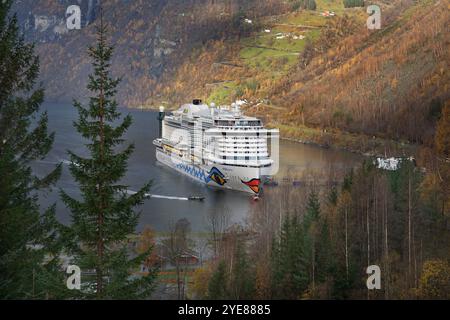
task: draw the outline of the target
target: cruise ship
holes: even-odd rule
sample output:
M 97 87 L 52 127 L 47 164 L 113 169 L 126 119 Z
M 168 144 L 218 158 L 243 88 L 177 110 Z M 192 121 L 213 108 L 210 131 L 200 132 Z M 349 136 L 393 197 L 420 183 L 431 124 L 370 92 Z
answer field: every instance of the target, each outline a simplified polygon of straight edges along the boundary
M 276 173 L 278 164 L 277 160 L 279 131 L 275 129 L 266 129 L 260 119 L 243 115 L 238 104 L 223 106 L 208 105 L 197 99 L 191 103 L 183 105 L 177 110 L 166 114 L 162 106 L 158 115 L 159 125 L 159 137 L 152 142 L 156 147 L 156 157 L 157 161 L 208 186 L 219 188 L 246 192 L 258 196 L 262 190 L 262 180 Z

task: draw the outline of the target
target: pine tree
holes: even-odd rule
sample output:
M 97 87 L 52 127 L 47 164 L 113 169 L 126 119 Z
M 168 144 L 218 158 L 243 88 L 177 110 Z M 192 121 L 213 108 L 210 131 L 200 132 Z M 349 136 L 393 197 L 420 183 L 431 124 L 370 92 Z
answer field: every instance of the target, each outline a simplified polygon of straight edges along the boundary
M 16 15 L 8 15 L 13 1 L 0 1 L 0 8 L 0 299 L 39 299 L 60 297 L 64 290 L 63 274 L 60 270 L 57 262 L 59 249 L 56 241 L 58 237 L 57 224 L 54 213 L 54 207 L 48 208 L 41 216 L 37 192 L 48 188 L 58 179 L 61 169 L 60 164 L 43 178 L 35 177 L 30 166 L 33 161 L 45 158 L 51 148 L 54 138 L 54 134 L 48 134 L 47 125 L 48 119 L 46 113 L 38 114 L 40 106 L 44 99 L 44 89 L 35 85 L 39 72 L 39 60 L 35 54 L 33 45 L 25 43 L 24 38 L 19 32 Z M 32 120 L 38 116 L 37 122 Z
M 364 7 L 364 0 L 344 0 L 344 6 L 345 8 L 360 7 Z
M 419 195 L 416 191 L 419 187 L 422 179 L 422 175 L 415 167 L 411 161 L 403 159 L 398 170 L 389 173 L 390 189 L 393 199 L 393 212 L 390 223 L 391 236 L 390 237 L 390 248 L 398 252 L 403 252 L 404 267 L 407 272 L 405 274 L 405 288 L 409 288 L 413 286 L 414 270 L 413 262 L 414 256 L 414 249 L 413 244 L 415 241 L 414 230 L 418 229 L 419 207 Z
M 308 230 L 311 226 L 311 224 L 319 219 L 320 213 L 320 204 L 318 196 L 318 194 L 313 190 L 309 195 L 306 210 L 306 212 L 303 223 L 305 230 Z
M 117 151 L 124 142 L 122 137 L 133 121 L 129 114 L 116 126 L 113 121 L 119 121 L 121 114 L 117 110 L 117 103 L 115 99 L 116 89 L 120 79 L 113 79 L 110 75 L 110 60 L 114 49 L 106 41 L 107 27 L 103 21 L 103 12 L 101 11 L 99 24 L 97 28 L 97 45 L 89 48 L 88 53 L 91 58 L 94 71 L 89 77 L 88 88 L 92 94 L 87 107 L 83 107 L 80 102 L 74 100 L 74 106 L 78 109 L 79 119 L 73 124 L 81 136 L 90 141 L 86 146 L 89 151 L 89 157 L 83 157 L 69 151 L 71 161 L 70 172 L 79 185 L 82 199 L 76 199 L 61 190 L 62 201 L 71 209 L 72 225 L 66 230 L 70 241 L 71 252 L 77 265 L 83 270 L 95 270 L 95 279 L 82 283 L 82 296 L 86 298 L 109 299 L 131 299 L 148 298 L 153 288 L 155 270 L 151 270 L 148 276 L 134 279 L 129 272 L 137 269 L 150 252 L 146 252 L 131 259 L 127 249 L 127 236 L 134 232 L 138 222 L 139 214 L 134 211 L 134 207 L 141 204 L 150 187 L 150 181 L 133 195 L 128 195 L 127 186 L 119 183 L 126 173 L 128 160 L 134 149 L 134 145 L 130 144 L 121 151 Z M 95 290 L 88 290 L 93 286 Z
M 255 292 L 255 273 L 251 271 L 251 266 L 246 254 L 244 243 L 238 240 L 235 251 L 235 255 L 234 260 L 235 261 L 231 278 L 232 278 L 231 289 L 232 298 L 237 300 L 244 299 L 249 299 L 253 297 Z
M 312 10 L 315 11 L 317 7 L 315 0 L 307 0 L 307 8 L 308 10 Z
M 283 223 L 279 239 L 274 240 L 272 252 L 272 292 L 273 298 L 280 299 L 298 299 L 307 288 L 309 281 L 308 268 L 306 259 L 304 239 L 305 238 L 302 226 L 297 217 L 290 218 L 288 215 Z
M 312 289 L 314 291 L 317 281 L 317 266 L 318 244 L 319 233 L 320 233 L 319 227 L 320 207 L 320 203 L 318 198 L 318 194 L 313 190 L 312 190 L 308 197 L 308 201 L 305 214 L 302 225 L 303 229 L 304 239 L 303 241 L 304 245 L 303 251 L 304 253 L 304 257 L 307 262 L 307 268 L 309 271 L 309 283 L 311 283 Z
M 211 277 L 208 287 L 208 298 L 215 300 L 222 300 L 227 298 L 227 277 L 225 268 L 226 268 L 224 261 L 221 261 L 218 266 L 216 270 Z
M 327 221 L 321 221 L 319 235 L 317 245 L 317 278 L 320 283 L 325 280 L 327 275 L 334 269 L 334 253 L 332 252 L 332 248 L 329 231 L 329 227 Z

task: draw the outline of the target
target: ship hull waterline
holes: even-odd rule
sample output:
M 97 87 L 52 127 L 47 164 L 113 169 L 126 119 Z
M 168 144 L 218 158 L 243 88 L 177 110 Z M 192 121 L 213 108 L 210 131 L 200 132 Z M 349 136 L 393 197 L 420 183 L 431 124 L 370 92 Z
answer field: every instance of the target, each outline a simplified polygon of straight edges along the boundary
M 262 190 L 262 182 L 265 176 L 264 171 L 268 170 L 267 168 L 243 167 L 216 164 L 208 165 L 202 165 L 194 164 L 174 154 L 168 154 L 157 147 L 156 154 L 156 158 L 158 162 L 198 182 L 214 188 L 244 192 L 254 195 L 260 194 Z

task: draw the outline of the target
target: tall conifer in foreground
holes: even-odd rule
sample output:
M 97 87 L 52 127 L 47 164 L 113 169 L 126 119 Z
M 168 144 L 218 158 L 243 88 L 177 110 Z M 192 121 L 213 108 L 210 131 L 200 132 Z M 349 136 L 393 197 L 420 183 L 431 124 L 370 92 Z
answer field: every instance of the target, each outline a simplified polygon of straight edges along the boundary
M 120 79 L 110 78 L 110 61 L 114 48 L 106 43 L 107 28 L 103 21 L 103 11 L 97 29 L 97 45 L 88 49 L 89 55 L 92 59 L 93 72 L 89 77 L 88 88 L 92 95 L 86 108 L 76 100 L 73 105 L 78 109 L 79 119 L 74 125 L 78 132 L 90 142 L 86 146 L 89 151 L 89 157 L 83 157 L 69 151 L 71 162 L 70 171 L 80 187 L 81 199 L 77 199 L 61 191 L 62 199 L 72 212 L 72 224 L 67 231 L 72 240 L 71 249 L 76 264 L 84 271 L 93 270 L 96 276 L 92 279 L 82 278 L 82 296 L 86 298 L 109 299 L 132 299 L 147 298 L 152 291 L 155 274 L 152 270 L 147 277 L 134 277 L 130 272 L 137 270 L 143 260 L 148 256 L 149 251 L 131 259 L 127 249 L 127 237 L 134 232 L 138 222 L 139 214 L 132 209 L 142 203 L 150 187 L 150 182 L 133 195 L 127 195 L 127 186 L 119 184 L 127 170 L 127 162 L 134 148 L 133 144 L 120 148 L 124 141 L 122 137 L 133 121 L 129 114 L 120 122 L 121 115 L 117 110 L 117 103 L 115 99 L 116 89 Z M 113 121 L 120 121 L 119 125 L 115 126 Z
M 58 178 L 62 167 L 58 166 L 45 176 L 38 178 L 32 172 L 31 165 L 33 161 L 45 158 L 52 146 L 54 137 L 47 132 L 47 113 L 38 114 L 40 105 L 44 98 L 44 90 L 40 88 L 35 89 L 35 83 L 39 73 L 39 59 L 34 54 L 34 45 L 26 43 L 19 30 L 16 16 L 8 15 L 13 1 L 0 1 L 0 299 L 40 299 L 61 297 L 64 287 L 63 274 L 58 267 L 58 248 L 55 241 L 57 237 L 57 224 L 54 214 L 54 207 L 49 208 L 41 216 L 37 193 L 52 185 Z

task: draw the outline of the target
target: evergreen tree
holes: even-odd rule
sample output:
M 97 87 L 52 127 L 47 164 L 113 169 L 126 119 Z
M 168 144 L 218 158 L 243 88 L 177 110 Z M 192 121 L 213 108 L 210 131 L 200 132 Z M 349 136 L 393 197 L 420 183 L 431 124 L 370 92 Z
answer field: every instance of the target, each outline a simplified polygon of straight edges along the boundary
M 61 166 L 59 165 L 44 177 L 39 178 L 34 175 L 31 168 L 32 161 L 43 159 L 49 153 L 55 136 L 48 133 L 47 126 L 48 118 L 45 112 L 39 115 L 39 109 L 44 97 L 44 91 L 41 87 L 35 88 L 39 72 L 39 60 L 35 54 L 33 45 L 25 43 L 24 38 L 19 32 L 16 15 L 8 15 L 13 1 L 0 1 L 0 299 L 39 299 L 61 297 L 64 282 L 58 264 L 57 224 L 54 214 L 54 207 L 49 208 L 41 216 L 37 192 L 50 187 L 59 177 Z M 32 121 L 37 117 L 38 121 Z
M 305 230 L 309 230 L 309 227 L 310 229 L 312 223 L 317 221 L 319 219 L 320 213 L 320 204 L 317 192 L 313 190 L 309 195 L 306 210 L 306 212 L 303 223 Z
M 235 250 L 234 265 L 233 269 L 232 276 L 231 290 L 232 298 L 238 300 L 245 299 L 249 299 L 253 297 L 255 290 L 255 272 L 251 272 L 251 266 L 246 254 L 244 243 L 238 240 L 238 242 Z
M 289 215 L 283 223 L 279 239 L 274 240 L 272 252 L 272 292 L 273 298 L 280 299 L 296 299 L 300 298 L 303 292 L 308 286 L 309 280 L 306 257 L 304 246 L 304 234 L 302 226 L 297 217 L 290 218 Z
M 307 8 L 308 10 L 312 10 L 315 11 L 317 7 L 315 0 L 307 0 Z
M 120 79 L 110 78 L 110 61 L 114 48 L 108 44 L 106 38 L 107 28 L 103 21 L 103 14 L 101 10 L 99 26 L 97 28 L 97 43 L 95 47 L 90 47 L 88 51 L 91 58 L 94 71 L 89 77 L 88 88 L 92 94 L 87 107 L 83 107 L 80 102 L 75 101 L 74 106 L 78 109 L 79 119 L 74 125 L 78 132 L 90 142 L 86 146 L 89 151 L 89 157 L 83 157 L 69 151 L 71 161 L 70 172 L 78 183 L 81 191 L 81 199 L 77 199 L 60 190 L 62 199 L 72 212 L 72 225 L 66 229 L 70 242 L 70 247 L 76 264 L 83 270 L 95 270 L 95 278 L 90 283 L 83 281 L 82 296 L 86 298 L 96 297 L 98 299 L 129 299 L 148 298 L 153 288 L 155 270 L 151 270 L 147 277 L 134 278 L 130 275 L 131 271 L 136 270 L 150 252 L 145 252 L 135 258 L 130 258 L 127 248 L 127 236 L 134 232 L 138 222 L 139 214 L 134 211 L 134 207 L 141 204 L 150 187 L 150 182 L 133 195 L 127 195 L 127 186 L 119 183 L 126 173 L 128 160 L 134 149 L 134 145 L 129 145 L 121 151 L 117 151 L 124 141 L 122 137 L 133 121 L 129 114 L 118 125 L 114 126 L 114 121 L 119 121 L 121 115 L 117 110 L 117 103 L 115 99 L 116 89 Z
M 320 214 L 320 203 L 318 198 L 318 194 L 313 190 L 312 190 L 308 197 L 308 201 L 305 214 L 302 225 L 304 237 L 303 242 L 304 246 L 303 250 L 304 254 L 304 258 L 306 261 L 306 268 L 308 271 L 308 283 L 311 283 L 313 290 L 317 283 L 317 271 L 318 241 L 320 230 L 319 218 Z
M 296 10 L 300 8 L 310 10 L 316 10 L 317 5 L 316 4 L 315 0 L 298 0 L 294 2 L 293 6 L 293 10 Z
M 350 191 L 353 183 L 353 168 L 349 173 L 345 175 L 344 180 L 342 186 L 342 191 Z
M 408 238 L 411 234 L 412 228 L 415 224 L 414 218 L 418 215 L 418 195 L 417 191 L 421 181 L 421 175 L 412 162 L 408 160 L 404 159 L 397 170 L 389 173 L 390 186 L 390 190 L 393 197 L 393 205 L 394 213 L 392 216 L 391 226 L 392 232 L 391 242 L 391 247 L 399 252 L 406 251 L 409 245 Z M 410 227 L 408 222 L 412 222 Z
M 345 8 L 360 7 L 364 7 L 364 0 L 344 0 L 344 6 Z
M 352 253 L 354 246 L 359 247 L 352 236 L 352 232 L 355 220 L 352 209 L 352 197 L 353 171 L 344 178 L 341 193 L 338 195 L 336 212 L 337 216 L 333 227 L 335 235 L 333 242 L 333 251 L 334 255 L 331 267 L 333 279 L 333 288 L 331 294 L 333 298 L 340 299 L 347 298 L 349 291 L 352 287 L 353 283 L 359 280 L 358 268 L 353 260 L 354 255 Z
M 222 260 L 218 266 L 216 270 L 211 277 L 208 287 L 208 298 L 215 300 L 222 300 L 227 298 L 227 286 L 226 288 L 227 281 L 227 277 L 225 268 L 225 264 Z
M 328 204 L 334 206 L 338 205 L 337 204 L 338 198 L 338 192 L 336 187 L 334 186 L 333 185 L 328 196 Z
M 325 281 L 328 275 L 333 275 L 335 272 L 335 256 L 332 247 L 330 236 L 328 223 L 322 220 L 321 222 L 318 240 L 317 243 L 317 256 L 316 260 L 317 276 L 317 280 L 320 282 Z
M 238 39 L 239 40 L 244 36 L 248 35 L 252 30 L 254 26 L 253 27 L 253 22 L 249 23 L 245 21 L 247 15 L 245 11 L 241 6 L 238 11 L 233 15 L 231 23 L 231 27 L 233 28 L 233 31 L 237 33 Z

